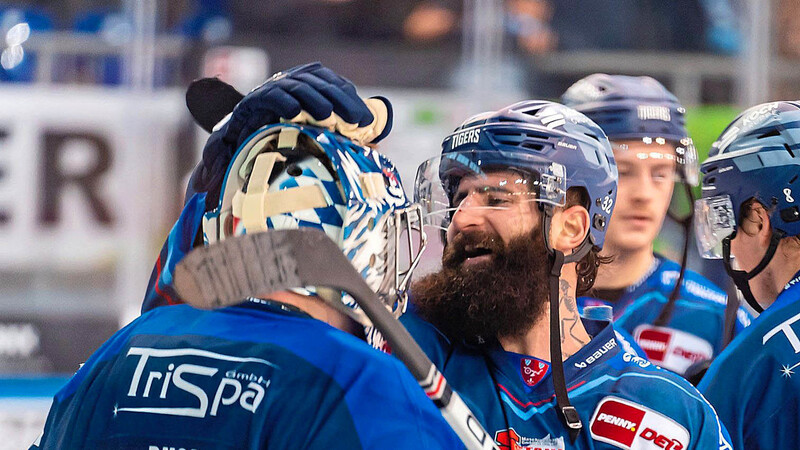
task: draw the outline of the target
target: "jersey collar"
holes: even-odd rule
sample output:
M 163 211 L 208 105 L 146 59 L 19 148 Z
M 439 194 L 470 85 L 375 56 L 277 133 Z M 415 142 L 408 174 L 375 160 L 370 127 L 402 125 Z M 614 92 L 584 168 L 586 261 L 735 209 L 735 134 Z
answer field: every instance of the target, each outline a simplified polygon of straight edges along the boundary
M 234 307 L 239 308 L 254 309 L 260 311 L 264 311 L 279 314 L 307 318 L 312 318 L 309 314 L 294 306 L 274 300 L 251 297 L 242 303 Z
M 593 336 L 591 341 L 564 362 L 564 369 L 567 388 L 571 389 L 585 382 L 586 378 L 603 366 L 604 362 L 610 359 L 620 351 L 611 322 L 581 319 L 588 333 Z M 505 379 L 496 381 L 502 385 L 501 389 L 511 392 L 516 396 L 524 396 L 542 398 L 548 397 L 554 393 L 552 382 L 548 381 L 552 374 L 549 374 L 543 379 L 531 390 L 525 388 L 519 374 L 519 367 L 513 363 L 514 359 L 497 342 L 489 352 L 490 359 L 496 368 L 501 372 Z
M 767 310 L 777 310 L 793 302 L 800 300 L 800 271 L 798 271 L 785 286 L 772 305 Z

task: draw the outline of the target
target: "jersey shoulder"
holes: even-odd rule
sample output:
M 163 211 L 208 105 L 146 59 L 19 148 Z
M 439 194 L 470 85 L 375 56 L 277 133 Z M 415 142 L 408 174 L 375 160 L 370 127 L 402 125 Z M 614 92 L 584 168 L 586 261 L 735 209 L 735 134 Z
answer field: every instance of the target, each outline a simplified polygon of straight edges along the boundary
M 684 278 L 681 289 L 681 294 L 684 299 L 709 303 L 718 305 L 724 309 L 727 302 L 727 295 L 724 290 L 702 275 L 690 269 L 686 269 L 684 273 Z M 655 283 L 664 291 L 666 295 L 670 294 L 679 275 L 680 268 L 679 264 L 663 257 L 659 256 L 660 266 L 650 277 L 656 277 Z
M 762 360 L 769 356 L 777 360 L 793 355 L 800 352 L 800 339 L 796 333 L 794 326 L 796 322 L 800 321 L 800 297 L 778 309 L 768 309 L 760 315 L 731 342 L 715 360 L 703 381 L 714 378 L 716 374 L 725 368 L 734 369 L 738 373 L 752 366 L 755 358 Z
M 680 376 L 672 372 L 656 366 L 646 359 L 624 352 L 620 352 L 607 362 L 611 370 L 605 375 L 616 381 L 611 391 L 628 395 L 630 399 L 640 401 L 643 405 L 657 409 L 665 413 L 675 413 L 686 411 L 704 414 L 709 406 L 694 386 Z
M 694 386 L 680 376 L 656 366 L 644 359 L 626 352 L 620 352 L 608 361 L 609 371 L 604 375 L 614 382 L 604 393 L 594 410 L 589 428 L 593 438 L 612 443 L 620 442 L 619 427 L 628 424 L 632 439 L 649 444 L 664 442 L 674 443 L 676 448 L 730 449 L 730 439 L 713 408 Z

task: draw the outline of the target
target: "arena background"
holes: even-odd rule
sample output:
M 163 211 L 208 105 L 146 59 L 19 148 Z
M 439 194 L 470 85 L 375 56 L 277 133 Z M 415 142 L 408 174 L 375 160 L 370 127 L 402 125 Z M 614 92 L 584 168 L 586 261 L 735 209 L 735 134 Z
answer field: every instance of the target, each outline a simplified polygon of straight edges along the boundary
M 395 110 L 394 131 L 381 147 L 399 167 L 409 189 L 418 163 L 438 152 L 441 138 L 468 115 L 526 98 L 557 98 L 573 81 L 593 72 L 651 75 L 667 85 L 688 108 L 689 129 L 703 158 L 721 129 L 744 107 L 769 100 L 797 98 L 800 75 L 800 0 L 284 0 L 280 1 L 206 0 L 42 0 L 0 2 L 0 301 L 0 437 L 0 448 L 25 448 L 40 432 L 52 395 L 99 344 L 138 313 L 147 280 L 161 243 L 180 209 L 186 178 L 198 157 L 205 134 L 192 123 L 184 105 L 184 89 L 193 78 L 216 74 L 246 92 L 275 71 L 317 59 L 355 82 L 364 96 L 379 93 L 391 99 Z M 676 258 L 680 250 L 681 228 L 667 222 L 657 244 L 659 251 Z M 703 264 L 692 246 L 691 267 L 720 282 L 725 280 L 719 265 Z M 435 267 L 440 249 L 434 235 L 422 271 Z

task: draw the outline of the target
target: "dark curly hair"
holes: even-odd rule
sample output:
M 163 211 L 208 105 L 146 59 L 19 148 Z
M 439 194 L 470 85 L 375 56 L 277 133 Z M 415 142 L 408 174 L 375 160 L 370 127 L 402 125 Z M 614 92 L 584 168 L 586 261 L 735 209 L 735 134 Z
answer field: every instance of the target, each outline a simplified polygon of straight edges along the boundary
M 594 245 L 591 250 L 576 264 L 577 280 L 576 294 L 579 296 L 586 294 L 592 287 L 595 281 L 600 265 L 610 263 L 614 257 L 600 255 L 600 248 Z M 590 205 L 590 199 L 588 193 L 585 188 L 579 187 L 573 187 L 568 189 L 564 209 L 577 205 L 582 206 L 588 210 Z

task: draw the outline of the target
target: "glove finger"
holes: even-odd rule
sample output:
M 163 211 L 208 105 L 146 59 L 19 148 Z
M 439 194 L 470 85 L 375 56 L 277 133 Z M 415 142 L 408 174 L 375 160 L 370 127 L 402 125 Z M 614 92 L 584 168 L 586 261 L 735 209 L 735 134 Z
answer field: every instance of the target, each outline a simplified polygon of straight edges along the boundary
M 393 109 L 391 103 L 387 98 L 380 96 L 375 96 L 365 100 L 365 101 L 375 117 L 373 128 L 375 134 L 370 143 L 377 143 L 386 137 L 392 129 L 393 123 Z
M 320 68 L 310 68 L 308 71 L 314 75 L 333 85 L 337 86 L 348 94 L 353 96 L 357 96 L 355 85 L 349 80 L 337 74 L 332 70 L 320 65 Z
M 280 117 L 290 118 L 299 114 L 302 109 L 300 103 L 291 95 L 278 87 L 270 89 L 251 93 L 242 100 L 233 111 L 226 134 L 229 139 L 235 137 L 235 144 L 240 144 L 242 139 L 248 137 L 243 133 L 253 131 L 264 125 L 279 122 Z
M 296 80 L 290 79 L 282 80 L 282 85 L 286 92 L 293 96 L 301 106 L 301 109 L 307 112 L 315 119 L 319 121 L 327 119 L 333 111 L 333 104 L 322 94 L 306 83 Z M 295 116 L 280 116 L 284 119 L 290 119 Z
M 333 112 L 342 118 L 346 122 L 364 126 L 372 122 L 374 118 L 369 110 L 360 98 L 356 95 L 349 94 L 337 86 L 312 74 L 304 73 L 296 77 L 309 85 L 330 101 L 333 106 Z

